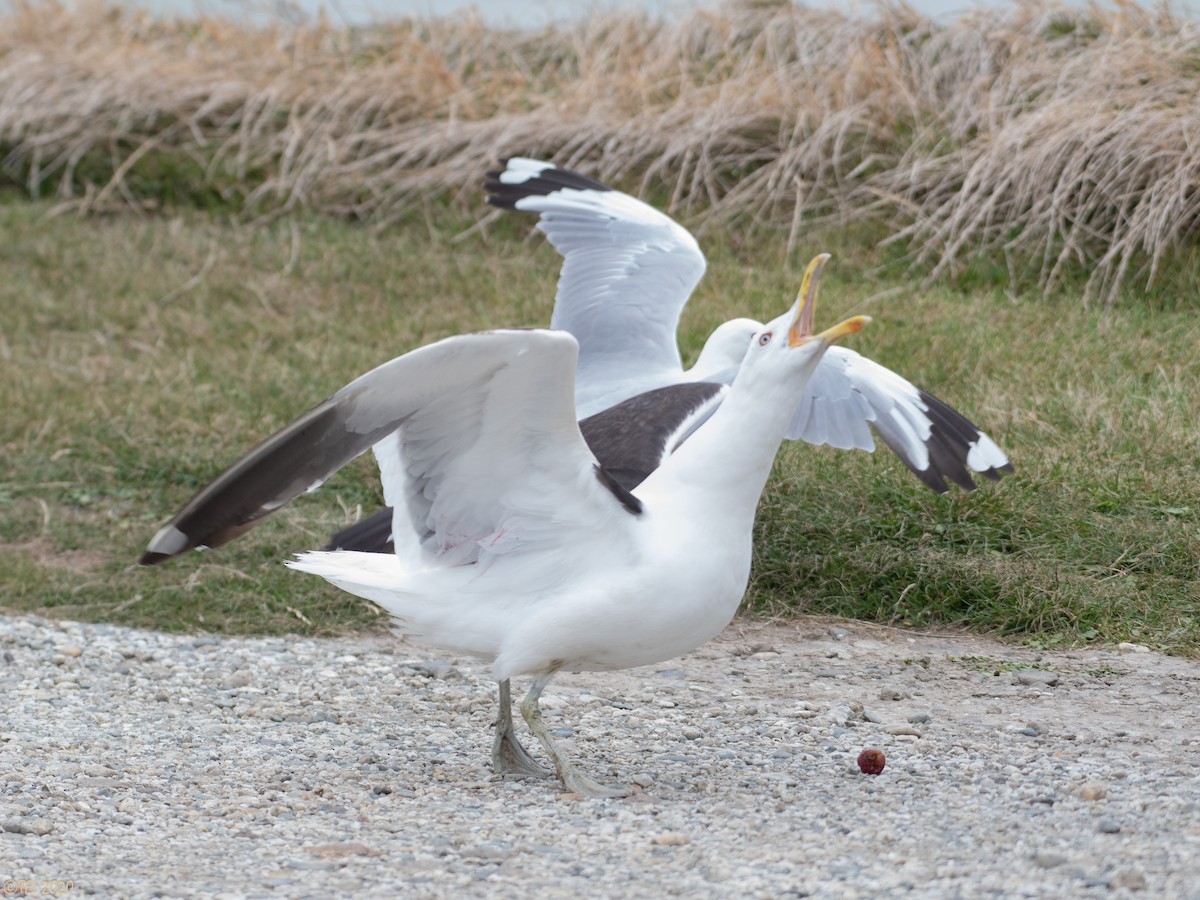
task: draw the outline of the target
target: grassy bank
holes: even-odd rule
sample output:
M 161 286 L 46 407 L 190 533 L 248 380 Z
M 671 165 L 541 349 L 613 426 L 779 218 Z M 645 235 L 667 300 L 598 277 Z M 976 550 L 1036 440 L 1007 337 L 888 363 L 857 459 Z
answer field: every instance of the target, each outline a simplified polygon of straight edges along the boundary
M 300 208 L 375 222 L 402 222 L 444 195 L 459 197 L 493 159 L 512 153 L 551 156 L 652 196 L 680 213 L 704 212 L 715 234 L 736 222 L 783 228 L 794 250 L 816 224 L 869 228 L 892 244 L 890 259 L 940 283 L 983 276 L 1025 289 L 1080 284 L 1080 296 L 1115 301 L 1154 286 L 1167 297 L 1195 283 L 1200 121 L 1200 48 L 1195 27 L 1163 10 L 1126 2 L 1080 9 L 1034 0 L 978 11 L 949 23 L 929 21 L 898 3 L 849 14 L 760 1 L 658 22 L 633 15 L 596 15 L 577 25 L 529 33 L 493 29 L 468 16 L 440 22 L 400 21 L 352 31 L 324 24 L 248 28 L 217 18 L 166 22 L 96 4 L 17 3 L 0 15 L 0 152 L 7 183 L 90 210 L 157 209 L 170 202 L 241 211 L 247 219 Z
M 282 554 L 320 545 L 328 533 L 380 502 L 372 467 L 362 460 L 234 544 L 150 570 L 133 563 L 160 522 L 245 448 L 368 367 L 420 343 L 474 328 L 547 322 L 559 262 L 550 247 L 527 239 L 528 220 L 504 218 L 461 235 L 470 222 L 441 207 L 380 232 L 309 214 L 248 230 L 217 214 L 193 211 L 152 218 L 54 216 L 49 202 L 0 203 L 0 380 L 6 393 L 0 435 L 0 606 L 54 615 L 180 629 L 329 633 L 379 622 L 369 605 L 280 566 Z M 763 501 L 751 604 L 758 611 L 828 612 L 920 626 L 960 623 L 1046 642 L 1129 639 L 1193 653 L 1200 638 L 1200 432 L 1194 419 L 1200 330 L 1194 311 L 1129 303 L 1106 312 L 1087 309 L 1070 296 L 1041 299 L 987 288 L 915 290 L 911 282 L 872 275 L 882 256 L 830 239 L 786 253 L 786 234 L 748 242 L 714 232 L 705 242 L 712 265 L 685 317 L 685 344 L 692 355 L 713 326 L 733 314 L 777 315 L 794 295 L 799 268 L 817 249 L 834 249 L 821 320 L 864 311 L 877 319 L 853 344 L 966 412 L 1008 449 L 1018 474 L 974 493 L 934 496 L 890 456 L 788 446 Z

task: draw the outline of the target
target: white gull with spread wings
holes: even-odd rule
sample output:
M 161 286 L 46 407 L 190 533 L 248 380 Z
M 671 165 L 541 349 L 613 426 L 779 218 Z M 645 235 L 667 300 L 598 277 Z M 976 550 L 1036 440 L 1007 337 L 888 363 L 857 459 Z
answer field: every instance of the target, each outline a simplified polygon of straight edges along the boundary
M 381 605 L 416 640 L 489 659 L 502 690 L 493 757 L 498 772 L 544 774 L 513 735 L 507 679 L 522 674 L 535 678 L 520 710 L 566 787 L 585 796 L 621 796 L 629 789 L 592 782 L 561 753 L 541 720 L 537 699 L 555 672 L 622 668 L 659 662 L 692 649 L 720 632 L 735 613 L 748 582 L 755 508 L 792 415 L 793 401 L 833 342 L 862 328 L 866 317 L 850 319 L 814 337 L 809 329 L 816 282 L 809 277 L 793 310 L 759 329 L 719 410 L 672 455 L 670 438 L 659 446 L 665 458 L 632 492 L 620 486 L 591 452 L 577 423 L 573 386 L 579 345 L 571 335 L 556 331 L 501 331 L 447 339 L 405 354 L 362 376 L 248 453 L 202 490 L 153 538 L 141 562 L 155 564 L 199 545 L 216 546 L 237 536 L 374 445 L 388 500 L 397 507 L 395 554 L 317 550 L 288 564 Z

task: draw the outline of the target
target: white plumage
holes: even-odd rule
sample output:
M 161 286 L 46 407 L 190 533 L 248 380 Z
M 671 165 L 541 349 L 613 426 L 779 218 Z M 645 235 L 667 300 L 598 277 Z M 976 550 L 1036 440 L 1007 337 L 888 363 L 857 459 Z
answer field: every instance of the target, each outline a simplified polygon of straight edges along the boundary
M 576 423 L 573 383 L 579 345 L 563 331 L 502 331 L 447 339 L 400 356 L 357 379 L 247 454 L 193 498 L 151 542 L 142 562 L 155 563 L 197 545 L 214 546 L 233 538 L 371 445 L 375 447 L 388 500 L 395 505 L 396 554 L 317 550 L 288 564 L 379 604 L 416 640 L 488 659 L 502 688 L 493 759 L 499 772 L 544 774 L 513 735 L 507 680 L 521 674 L 535 677 L 521 710 L 567 788 L 589 796 L 619 796 L 628 790 L 592 782 L 564 757 L 541 721 L 537 698 L 556 671 L 602 670 L 656 663 L 692 649 L 722 631 L 738 607 L 749 577 L 752 529 L 757 502 L 793 413 L 789 399 L 803 386 L 832 342 L 863 327 L 865 317 L 851 319 L 814 337 L 803 324 L 812 318 L 819 256 L 792 311 L 760 329 L 718 411 L 630 493 L 601 468 Z
M 448 392 L 404 417 L 402 428 L 376 446 L 387 498 L 396 506 L 396 554 L 316 550 L 287 564 L 378 604 L 396 617 L 400 628 L 420 641 L 491 660 L 493 675 L 502 682 L 519 675 L 535 675 L 532 704 L 555 672 L 620 669 L 660 662 L 688 651 L 717 635 L 734 616 L 749 579 L 755 509 L 791 416 L 785 398 L 805 382 L 832 340 L 861 326 L 860 319 L 792 347 L 784 317 L 764 328 L 765 345 L 752 347 L 725 401 L 709 421 L 633 491 L 636 512 L 596 478 L 596 462 L 575 423 L 571 389 L 576 343 L 564 332 L 504 332 L 472 338 L 473 369 L 423 360 L 419 378 L 450 385 Z M 530 722 L 566 785 L 577 792 L 598 797 L 626 791 L 594 784 L 563 759 L 543 729 Z M 402 356 L 380 384 L 381 395 L 398 389 L 412 377 L 399 371 Z

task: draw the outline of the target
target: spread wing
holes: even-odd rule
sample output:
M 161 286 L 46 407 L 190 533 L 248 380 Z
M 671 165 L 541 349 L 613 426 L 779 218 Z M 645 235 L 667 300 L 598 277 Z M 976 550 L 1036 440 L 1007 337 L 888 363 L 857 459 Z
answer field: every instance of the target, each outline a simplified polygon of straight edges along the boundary
M 976 487 L 971 471 L 996 480 L 1013 469 L 1003 451 L 985 434 L 953 408 L 883 366 L 851 350 L 835 346 L 830 348 L 817 368 L 798 407 L 787 437 L 844 449 L 875 450 L 871 426 L 882 440 L 929 488 L 942 493 L 948 489 L 947 479 L 969 491 Z
M 141 563 L 154 564 L 198 546 L 218 546 L 241 534 L 304 491 L 314 489 L 341 466 L 374 445 L 404 440 L 406 456 L 401 469 L 383 470 L 385 495 L 403 498 L 414 539 L 423 553 L 446 564 L 471 560 L 489 540 L 513 550 L 517 536 L 527 542 L 563 540 L 577 530 L 590 534 L 629 514 L 625 496 L 608 484 L 576 425 L 572 392 L 577 346 L 569 334 L 541 330 L 492 332 L 454 337 L 414 350 L 365 374 L 246 454 L 195 496 L 151 541 Z M 533 532 L 526 523 L 539 520 L 551 502 L 555 504 L 554 533 Z
M 539 214 L 537 226 L 564 258 L 550 327 L 567 330 L 579 340 L 580 354 L 577 378 L 577 405 L 582 416 L 590 414 L 643 391 L 679 380 L 682 366 L 675 335 L 682 310 L 706 269 L 705 259 L 694 237 L 674 220 L 637 199 L 577 173 L 535 160 L 516 158 L 507 160 L 505 170 L 490 173 L 486 186 L 490 205 Z
M 624 491 L 631 492 L 681 443 L 715 411 L 727 390 L 724 384 L 694 382 L 669 386 L 639 395 L 581 421 L 578 428 L 604 471 Z M 327 550 L 343 549 L 379 553 L 396 553 L 393 537 L 393 509 L 388 507 L 346 528 L 331 537 Z M 417 484 L 387 479 L 392 483 L 406 486 L 397 499 L 406 504 L 395 530 L 401 534 L 402 546 L 413 530 L 407 506 Z M 399 465 L 406 452 L 402 441 L 397 447 L 377 448 L 382 470 Z M 412 552 L 411 546 L 401 554 Z

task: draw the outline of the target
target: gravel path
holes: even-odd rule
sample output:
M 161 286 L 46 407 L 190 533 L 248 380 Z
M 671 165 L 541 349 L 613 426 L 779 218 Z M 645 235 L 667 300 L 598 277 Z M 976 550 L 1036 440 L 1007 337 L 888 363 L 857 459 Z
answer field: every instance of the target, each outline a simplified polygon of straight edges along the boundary
M 9 893 L 70 881 L 73 893 L 109 896 L 698 897 L 927 897 L 1200 896 L 1200 664 L 1135 648 L 1043 654 L 974 637 L 907 634 L 853 623 L 735 624 L 717 641 L 656 670 L 561 676 L 542 700 L 548 719 L 592 775 L 636 783 L 645 789 L 626 800 L 582 801 L 546 782 L 497 782 L 488 769 L 495 688 L 481 664 L 438 657 L 388 638 L 238 639 L 170 635 L 105 626 L 0 617 L 0 874 Z M 888 767 L 877 778 L 859 773 L 855 758 L 867 746 L 884 750 Z

